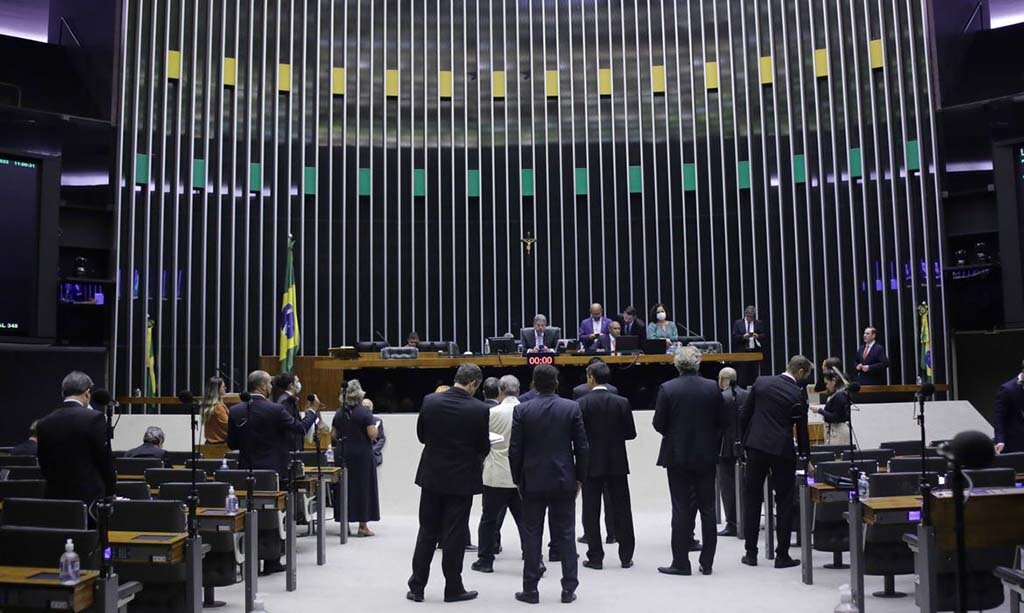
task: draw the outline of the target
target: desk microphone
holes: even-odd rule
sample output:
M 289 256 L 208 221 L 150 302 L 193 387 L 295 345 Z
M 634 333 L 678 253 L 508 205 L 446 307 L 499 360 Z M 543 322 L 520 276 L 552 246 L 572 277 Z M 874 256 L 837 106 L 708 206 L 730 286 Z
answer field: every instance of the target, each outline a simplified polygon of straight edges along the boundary
M 385 344 L 385 347 L 390 347 L 390 344 L 384 336 L 378 330 L 374 330 L 375 335 Z

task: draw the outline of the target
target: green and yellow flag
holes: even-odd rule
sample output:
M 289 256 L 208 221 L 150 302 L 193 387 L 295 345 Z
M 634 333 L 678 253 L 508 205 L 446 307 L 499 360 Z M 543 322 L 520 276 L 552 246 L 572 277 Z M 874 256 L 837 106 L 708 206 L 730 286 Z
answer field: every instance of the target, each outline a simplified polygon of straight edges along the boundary
M 296 311 L 297 297 L 293 266 L 293 251 L 294 241 L 289 238 L 288 242 L 284 292 L 282 296 L 282 303 L 280 315 L 279 356 L 282 372 L 293 371 L 294 359 L 299 347 L 299 324 Z
M 153 339 L 153 330 L 156 323 L 151 319 L 147 319 L 147 330 L 145 342 L 146 360 L 145 396 L 150 397 L 159 396 L 158 392 L 157 379 L 155 369 L 155 353 Z
M 923 381 L 930 382 L 933 375 L 933 366 L 932 345 L 930 337 L 929 316 L 929 308 L 926 302 L 918 306 L 919 322 L 919 361 L 920 373 Z

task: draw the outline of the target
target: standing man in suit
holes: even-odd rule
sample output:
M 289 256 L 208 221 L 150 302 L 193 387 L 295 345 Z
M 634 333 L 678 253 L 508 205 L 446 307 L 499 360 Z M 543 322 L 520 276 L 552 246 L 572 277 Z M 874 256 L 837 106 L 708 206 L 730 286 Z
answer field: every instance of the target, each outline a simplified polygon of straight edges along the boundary
M 555 394 L 558 384 L 558 369 L 550 365 L 540 365 L 534 370 L 533 383 L 538 397 L 515 407 L 509 452 L 511 474 L 523 498 L 524 546 L 523 591 L 515 594 L 516 600 L 529 603 L 539 603 L 538 583 L 540 578 L 541 547 L 545 512 L 551 512 L 549 524 L 553 548 L 558 551 L 562 566 L 561 601 L 568 604 L 576 599 L 575 591 L 578 586 L 578 571 L 575 538 L 575 498 L 587 473 L 588 445 L 579 405 L 574 401 L 563 399 Z
M 608 365 L 599 361 L 587 367 L 587 382 L 592 391 L 578 401 L 590 450 L 586 478 L 583 483 L 583 525 L 588 545 L 587 560 L 583 564 L 586 568 L 599 569 L 603 567 L 604 552 L 601 541 L 600 522 L 601 502 L 606 490 L 614 512 L 606 507 L 606 516 L 611 515 L 619 548 L 619 558 L 623 568 L 631 568 L 635 542 L 628 481 L 629 469 L 625 442 L 636 438 L 637 434 L 630 404 L 628 400 L 609 391 L 607 387 L 610 371 Z
M 711 575 L 717 543 L 715 511 L 715 468 L 719 456 L 721 435 L 727 421 L 721 392 L 714 382 L 699 376 L 700 354 L 696 348 L 685 346 L 676 352 L 673 360 L 680 376 L 661 385 L 657 395 L 653 426 L 663 436 L 657 464 L 666 468 L 672 502 L 672 563 L 666 567 L 658 567 L 659 572 L 672 575 L 688 575 L 692 573 L 689 557 L 694 526 L 692 506 L 695 502 L 700 514 L 704 542 L 699 559 L 700 573 Z
M 722 439 L 717 475 L 725 518 L 725 526 L 717 536 L 737 536 L 737 520 L 735 471 L 739 413 L 747 397 L 747 391 L 737 385 L 737 373 L 732 367 L 725 367 L 719 371 L 718 381 L 724 401 L 727 420 Z
M 83 372 L 73 371 L 63 379 L 61 387 L 64 400 L 61 406 L 38 422 L 38 462 L 46 483 L 45 494 L 48 499 L 80 500 L 90 506 L 98 500 L 114 494 L 115 477 L 112 458 L 108 444 L 106 423 L 103 412 L 89 408 L 93 384 L 91 378 Z
M 407 598 L 415 602 L 422 602 L 435 550 L 440 541 L 442 549 L 442 568 L 445 580 L 444 602 L 456 602 L 476 599 L 478 592 L 466 590 L 462 580 L 463 563 L 469 536 L 469 517 L 473 496 L 483 492 L 482 468 L 484 459 L 490 451 L 489 432 L 489 406 L 473 397 L 482 380 L 480 366 L 465 362 L 457 370 L 453 387 L 443 392 L 431 394 L 424 398 L 417 422 L 417 437 L 424 445 L 415 480 L 421 488 L 419 512 L 419 528 L 412 561 L 412 574 L 409 580 Z
M 1022 363 L 1022 372 L 1012 379 L 1002 384 L 996 396 L 993 416 L 995 436 L 994 437 L 996 453 L 1024 452 L 1024 363 Z
M 743 316 L 733 322 L 732 331 L 732 350 L 737 353 L 765 353 L 768 337 L 767 331 L 762 321 L 757 318 L 756 306 L 750 305 L 744 309 Z M 739 383 L 748 386 L 752 384 L 760 372 L 760 362 L 749 362 L 738 366 L 739 371 L 738 375 Z
M 572 393 L 572 399 L 577 401 L 592 390 L 592 389 L 588 381 L 574 387 Z M 614 394 L 619 394 L 618 389 L 610 383 L 605 383 L 604 386 L 610 392 Z M 605 363 L 601 358 L 596 356 L 589 359 L 587 366 L 597 363 Z
M 621 315 L 622 329 L 622 334 L 629 336 L 638 336 L 642 342 L 646 337 L 646 323 L 636 317 L 636 309 L 631 305 L 626 307 Z
M 486 404 L 490 407 L 497 406 L 500 402 L 499 397 L 500 393 L 499 388 L 499 380 L 495 377 L 488 377 L 482 381 L 481 390 L 484 402 Z
M 558 340 L 558 334 L 556 330 L 548 328 L 546 316 L 542 314 L 537 314 L 534 319 L 533 328 L 523 330 L 521 336 L 521 345 L 525 353 L 535 353 L 540 352 L 553 351 Z
M 886 381 L 886 372 L 889 366 L 889 362 L 884 347 L 876 342 L 877 332 L 876 328 L 869 326 L 863 331 L 863 343 L 858 350 L 855 363 L 855 369 L 858 374 L 858 381 L 863 385 L 884 385 Z
M 603 308 L 601 304 L 597 303 L 593 303 L 590 308 L 590 316 L 582 321 L 579 326 L 578 333 L 578 338 L 583 348 L 589 348 L 601 338 L 601 336 L 608 334 L 608 328 L 611 320 L 603 316 Z
M 789 556 L 792 525 L 793 502 L 797 454 L 794 450 L 792 431 L 795 423 L 800 457 L 806 458 L 809 451 L 807 416 L 808 407 L 806 384 L 812 372 L 811 362 L 803 355 L 795 355 L 789 361 L 786 372 L 780 375 L 759 378 L 749 392 L 743 406 L 738 423 L 747 458 L 744 500 L 744 524 L 746 553 L 742 559 L 743 564 L 757 566 L 760 515 L 764 497 L 764 483 L 770 474 L 777 510 L 775 568 L 787 568 L 799 565 L 800 561 Z

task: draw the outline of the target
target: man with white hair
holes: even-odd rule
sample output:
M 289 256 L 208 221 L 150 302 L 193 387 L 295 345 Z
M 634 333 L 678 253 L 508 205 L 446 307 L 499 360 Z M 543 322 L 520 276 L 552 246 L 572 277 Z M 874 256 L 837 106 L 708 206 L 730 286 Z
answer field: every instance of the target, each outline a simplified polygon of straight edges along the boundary
M 542 314 L 537 314 L 534 318 L 532 328 L 523 329 L 520 340 L 523 353 L 535 353 L 540 352 L 553 351 L 558 340 L 559 335 L 558 330 L 548 327 L 548 322 L 546 316 Z
M 162 460 L 167 465 L 167 452 L 163 447 L 165 440 L 165 435 L 162 429 L 157 426 L 148 426 L 143 436 L 143 444 L 126 452 L 124 457 L 132 457 L 155 458 Z
M 657 464 L 666 468 L 672 504 L 672 563 L 666 567 L 658 567 L 659 572 L 671 575 L 688 575 L 692 574 L 689 555 L 693 541 L 694 515 L 691 507 L 695 502 L 700 513 L 703 543 L 700 555 L 700 573 L 711 575 L 717 543 L 715 508 L 715 470 L 719 457 L 721 435 L 727 421 L 722 394 L 714 382 L 699 376 L 700 354 L 694 347 L 684 346 L 675 353 L 674 362 L 680 376 L 661 385 L 657 395 L 653 425 L 663 436 Z

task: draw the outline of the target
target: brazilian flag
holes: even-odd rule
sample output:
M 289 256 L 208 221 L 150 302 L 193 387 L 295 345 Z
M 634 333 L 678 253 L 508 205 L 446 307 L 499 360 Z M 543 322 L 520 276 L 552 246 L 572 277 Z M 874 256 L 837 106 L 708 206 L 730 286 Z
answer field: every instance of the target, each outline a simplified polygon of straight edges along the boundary
M 155 369 L 155 353 L 153 339 L 153 330 L 156 323 L 151 319 L 147 319 L 147 331 L 145 341 L 146 363 L 145 390 L 145 396 L 150 397 L 158 396 L 158 392 L 157 379 Z
M 293 252 L 294 241 L 289 238 L 288 242 L 285 281 L 285 287 L 282 297 L 280 316 L 279 357 L 282 372 L 292 371 L 294 366 L 294 359 L 299 347 L 299 324 L 296 309 L 297 295 L 294 277 Z
M 919 322 L 919 365 L 922 381 L 927 382 L 931 382 L 933 375 L 933 362 L 932 345 L 930 336 L 929 313 L 929 308 L 927 303 L 921 303 L 918 308 Z

